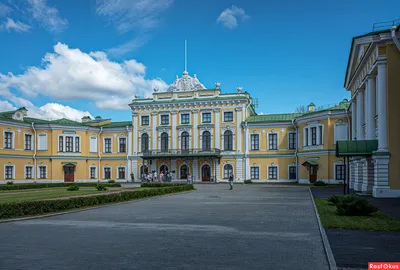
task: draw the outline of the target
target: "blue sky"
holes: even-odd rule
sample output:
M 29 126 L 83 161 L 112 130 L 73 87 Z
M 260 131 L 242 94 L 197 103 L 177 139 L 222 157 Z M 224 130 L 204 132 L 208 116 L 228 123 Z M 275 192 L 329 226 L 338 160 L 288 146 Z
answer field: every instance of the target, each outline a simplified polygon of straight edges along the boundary
M 129 0 L 114 1 L 98 0 L 65 1 L 57 0 L 0 0 L 0 111 L 22 106 L 28 107 L 30 114 L 37 117 L 51 118 L 66 117 L 77 119 L 89 113 L 93 116 L 111 117 L 115 120 L 130 120 L 128 104 L 135 94 L 149 96 L 153 86 L 166 87 L 184 70 L 184 40 L 188 39 L 188 70 L 190 75 L 196 74 L 205 87 L 213 88 L 215 82 L 220 82 L 222 92 L 235 92 L 238 85 L 259 100 L 258 112 L 269 113 L 293 112 L 299 106 L 313 102 L 318 105 L 337 103 L 349 95 L 342 86 L 352 37 L 370 32 L 374 22 L 399 20 L 400 1 L 358 1 L 260 1 L 255 0 L 239 1 Z

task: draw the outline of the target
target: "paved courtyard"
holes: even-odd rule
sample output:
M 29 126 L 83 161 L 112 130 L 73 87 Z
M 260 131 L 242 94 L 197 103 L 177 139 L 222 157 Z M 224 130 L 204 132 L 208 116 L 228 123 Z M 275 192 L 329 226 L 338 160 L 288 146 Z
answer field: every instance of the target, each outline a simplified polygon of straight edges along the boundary
M 196 185 L 196 191 L 192 192 L 137 201 L 53 217 L 0 224 L 0 269 L 329 269 L 308 189 L 304 187 L 286 187 L 258 185 L 235 185 L 233 190 L 228 190 L 228 185 Z

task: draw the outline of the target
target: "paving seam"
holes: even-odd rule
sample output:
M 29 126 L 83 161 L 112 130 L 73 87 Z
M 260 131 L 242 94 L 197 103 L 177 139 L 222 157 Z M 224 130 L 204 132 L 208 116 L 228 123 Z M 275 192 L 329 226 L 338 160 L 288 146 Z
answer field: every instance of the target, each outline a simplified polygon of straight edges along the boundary
M 138 199 L 122 202 L 117 203 L 113 203 L 86 208 L 84 208 L 63 212 L 54 213 L 43 215 L 34 216 L 17 218 L 10 219 L 0 220 L 0 224 L 3 223 L 7 223 L 21 221 L 35 219 L 47 218 L 50 217 L 62 215 L 91 210 L 118 205 L 131 203 L 139 201 L 155 199 L 157 198 L 171 196 L 188 193 L 195 191 L 196 190 L 189 190 L 191 191 L 187 191 L 175 193 L 161 195 Z
M 330 246 L 325 230 L 322 225 L 318 211 L 314 201 L 314 198 L 312 194 L 311 188 L 309 188 L 309 193 L 313 206 L 317 221 L 322 241 L 324 246 L 324 250 L 329 264 L 329 268 L 332 270 L 338 270 L 335 259 Z

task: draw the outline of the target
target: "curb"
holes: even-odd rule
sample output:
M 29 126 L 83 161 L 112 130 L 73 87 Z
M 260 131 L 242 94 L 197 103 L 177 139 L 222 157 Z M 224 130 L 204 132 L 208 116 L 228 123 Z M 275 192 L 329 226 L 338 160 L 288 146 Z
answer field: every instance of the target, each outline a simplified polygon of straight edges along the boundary
M 325 231 L 320 220 L 320 216 L 319 216 L 317 208 L 315 204 L 313 195 L 312 194 L 311 188 L 309 186 L 309 192 L 312 202 L 317 221 L 322 241 L 324 246 L 324 250 L 328 261 L 329 267 L 332 270 L 338 270 L 335 259 L 333 254 Z
M 118 205 L 131 203 L 139 201 L 155 199 L 156 198 L 170 196 L 187 193 L 195 191 L 195 189 L 193 190 L 185 191 L 176 193 L 172 193 L 168 194 L 160 195 L 144 198 L 131 200 L 123 202 L 113 203 L 102 205 L 91 207 L 83 208 L 79 208 L 75 210 L 60 212 L 42 215 L 25 217 L 17 218 L 10 219 L 0 220 L 0 224 L 3 223 L 7 223 L 21 221 L 28 220 L 45 218 L 62 215 L 80 212 L 84 211 L 91 210 Z

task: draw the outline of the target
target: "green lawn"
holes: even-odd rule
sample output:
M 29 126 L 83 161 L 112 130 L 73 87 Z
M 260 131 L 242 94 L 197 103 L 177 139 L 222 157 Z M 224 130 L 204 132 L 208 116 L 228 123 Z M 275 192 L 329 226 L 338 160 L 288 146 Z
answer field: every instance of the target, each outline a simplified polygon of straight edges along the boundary
M 60 188 L 49 188 L 41 189 L 19 190 L 17 194 L 4 194 L 8 192 L 0 192 L 0 203 L 15 202 L 36 200 L 43 199 L 55 198 L 72 196 L 94 194 L 100 194 L 108 192 L 117 191 L 116 189 L 109 189 L 106 191 L 99 191 L 93 187 L 82 187 L 77 191 L 67 191 L 65 186 Z M 7 191 L 10 192 L 16 192 L 14 191 Z M 128 190 L 127 188 L 123 190 Z
M 326 228 L 328 228 L 358 230 L 390 231 L 400 231 L 400 222 L 393 218 L 379 211 L 371 216 L 340 216 L 336 215 L 336 207 L 330 204 L 327 199 L 314 198 L 322 224 Z

